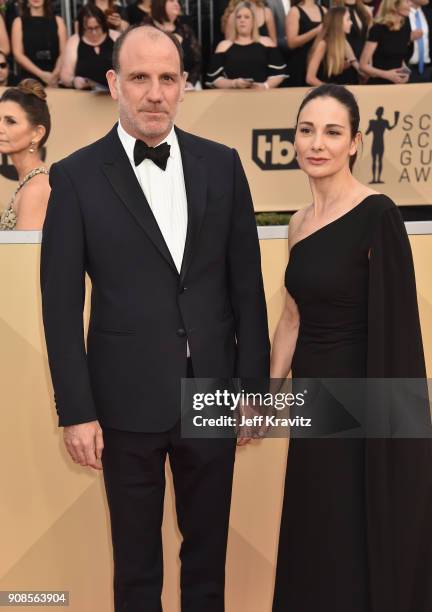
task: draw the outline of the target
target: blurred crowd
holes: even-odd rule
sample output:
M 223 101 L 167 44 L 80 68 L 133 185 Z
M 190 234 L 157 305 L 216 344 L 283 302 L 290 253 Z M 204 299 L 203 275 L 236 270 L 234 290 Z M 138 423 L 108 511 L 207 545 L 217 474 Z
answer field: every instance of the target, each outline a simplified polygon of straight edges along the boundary
M 432 8 L 427 0 L 333 0 L 330 5 L 311 0 L 220 0 L 215 2 L 218 26 L 217 42 L 210 58 L 204 57 L 191 19 L 184 14 L 179 0 L 141 0 L 120 4 L 113 0 L 89 0 L 78 8 L 70 36 L 60 12 L 60 0 L 0 0 L 0 85 L 14 85 L 27 78 L 35 79 L 45 86 L 103 90 L 107 88 L 105 74 L 112 65 L 113 41 L 131 24 L 146 23 L 175 34 L 182 45 L 188 77 L 187 88 L 193 90 L 209 87 L 224 89 L 269 89 L 277 87 L 316 85 L 325 82 L 356 84 L 431 82 Z

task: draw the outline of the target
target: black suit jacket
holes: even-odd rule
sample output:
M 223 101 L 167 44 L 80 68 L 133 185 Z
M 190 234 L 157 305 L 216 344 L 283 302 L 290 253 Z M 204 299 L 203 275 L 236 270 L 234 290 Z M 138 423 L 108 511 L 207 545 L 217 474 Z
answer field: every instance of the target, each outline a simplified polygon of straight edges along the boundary
M 194 136 L 176 128 L 182 158 L 188 205 L 188 227 L 182 268 L 179 274 L 114 127 L 105 137 L 52 165 L 50 173 L 51 194 L 43 230 L 41 257 L 41 282 L 43 317 L 50 366 L 60 427 L 98 419 L 103 426 L 132 431 L 164 431 L 173 426 L 180 418 L 180 378 L 186 375 L 186 343 L 188 339 L 195 377 L 266 377 L 269 365 L 269 340 L 256 225 L 249 187 L 237 152 L 225 146 Z M 84 339 L 83 316 L 86 271 L 92 281 L 91 310 L 86 352 Z

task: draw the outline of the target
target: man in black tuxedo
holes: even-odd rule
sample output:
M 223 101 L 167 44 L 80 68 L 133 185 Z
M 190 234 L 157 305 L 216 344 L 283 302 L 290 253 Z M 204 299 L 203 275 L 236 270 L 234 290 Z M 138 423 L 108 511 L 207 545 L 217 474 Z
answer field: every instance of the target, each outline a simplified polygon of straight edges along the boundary
M 417 32 L 420 36 L 415 38 L 413 46 L 413 53 L 409 61 L 409 67 L 411 71 L 409 83 L 430 83 L 432 79 L 432 10 L 429 4 L 429 0 L 411 0 L 411 6 L 409 18 L 412 31 Z
M 164 465 L 168 453 L 173 475 L 178 523 L 183 537 L 181 552 L 182 612 L 222 612 L 224 608 L 224 572 L 235 446 L 235 439 L 185 439 L 180 434 L 180 386 L 182 377 L 267 377 L 269 361 L 269 341 L 256 226 L 248 184 L 237 151 L 172 127 L 178 106 L 183 97 L 186 80 L 178 39 L 146 25 L 124 32 L 115 43 L 113 69 L 106 73 L 110 90 L 119 107 L 119 122 L 104 138 L 51 166 L 50 179 L 52 190 L 43 231 L 41 267 L 43 318 L 57 410 L 68 452 L 76 463 L 103 470 L 111 521 L 114 558 L 114 595 L 116 612 L 160 612 L 163 571 L 161 529 L 165 485 Z M 92 282 L 91 310 L 86 351 L 82 324 L 86 271 Z

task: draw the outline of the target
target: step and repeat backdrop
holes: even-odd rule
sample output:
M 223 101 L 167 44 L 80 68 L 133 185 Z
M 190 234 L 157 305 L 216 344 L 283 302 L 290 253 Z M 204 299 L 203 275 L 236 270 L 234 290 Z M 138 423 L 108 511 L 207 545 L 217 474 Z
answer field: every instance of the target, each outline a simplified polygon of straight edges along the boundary
M 104 493 L 102 475 L 73 464 L 65 450 L 53 402 L 41 320 L 38 273 L 40 244 L 0 244 L 0 265 L 2 284 L 0 307 L 0 378 L 1 382 L 0 443 L 0 590 L 65 590 L 70 592 L 70 612 L 112 612 L 112 565 L 109 516 Z M 240 449 L 237 454 L 227 560 L 227 612 L 271 612 L 271 605 L 287 450 L 287 440 L 268 439 Z M 432 258 L 432 235 L 410 235 L 415 264 L 421 321 L 429 377 L 432 377 L 432 286 L 430 282 L 430 262 Z M 273 334 L 284 300 L 283 278 L 288 255 L 286 239 L 261 240 L 262 263 L 271 334 Z M 177 557 L 180 539 L 176 524 L 170 472 L 167 466 L 167 489 L 163 530 L 165 553 L 164 609 L 170 612 L 179 612 L 179 562 Z
M 295 88 L 260 92 L 208 91 L 187 93 L 183 101 L 177 122 L 179 127 L 238 149 L 248 177 L 257 211 L 276 211 L 295 210 L 310 203 L 310 194 L 308 182 L 296 163 L 293 146 L 297 110 L 307 89 Z M 431 88 L 429 84 L 409 85 L 359 86 L 351 88 L 357 97 L 361 112 L 361 128 L 363 135 L 363 150 L 359 156 L 355 171 L 359 179 L 365 183 L 376 182 L 376 189 L 385 193 L 399 205 L 432 204 L 432 131 Z M 49 90 L 48 100 L 53 122 L 52 132 L 44 152 L 48 165 L 103 136 L 116 121 L 116 104 L 109 96 L 65 90 Z M 5 207 L 16 185 L 16 173 L 7 156 L 2 156 L 0 170 L 0 209 Z M 381 165 L 382 173 L 373 172 L 373 163 L 376 169 Z

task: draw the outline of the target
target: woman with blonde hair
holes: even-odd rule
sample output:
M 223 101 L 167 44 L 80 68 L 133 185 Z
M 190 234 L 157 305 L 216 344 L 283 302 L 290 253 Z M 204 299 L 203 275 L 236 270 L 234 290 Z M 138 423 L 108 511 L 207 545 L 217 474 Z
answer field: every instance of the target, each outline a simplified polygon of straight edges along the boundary
M 411 31 L 409 16 L 411 4 L 409 0 L 382 0 L 375 22 L 369 32 L 367 40 L 360 59 L 360 70 L 369 76 L 368 84 L 406 83 L 409 78 L 409 70 L 405 63 L 411 57 L 413 48 L 412 41 L 422 36 L 421 30 Z
M 253 7 L 250 2 L 241 2 L 234 8 L 235 26 L 234 36 L 232 40 L 225 39 L 219 43 L 212 58 L 206 81 L 207 86 L 225 89 L 237 88 L 242 89 L 268 89 L 276 87 L 288 76 L 285 72 L 286 66 L 276 45 L 270 38 L 259 35 L 256 17 Z
M 324 30 L 315 42 L 310 55 L 306 78 L 307 83 L 315 87 L 325 82 L 343 84 L 358 84 L 358 71 L 359 65 L 352 49 L 347 40 L 347 35 L 351 29 L 352 23 L 349 11 L 345 7 L 339 6 L 330 9 L 324 19 Z
M 41 230 L 44 222 L 50 191 L 47 166 L 42 162 L 41 150 L 48 138 L 51 126 L 50 116 L 46 100 L 46 93 L 42 84 L 33 79 L 25 79 L 16 87 L 12 87 L 4 91 L 0 99 L 0 154 L 9 156 L 17 171 L 19 183 L 9 204 L 0 216 L 0 230 Z
M 288 13 L 286 19 L 286 34 L 289 51 L 288 66 L 288 71 L 290 75 L 289 86 L 306 86 L 306 76 L 308 56 L 317 36 L 322 32 L 324 16 L 327 10 L 315 0 L 294 0 L 291 4 L 291 8 Z
M 371 8 L 364 3 L 363 0 L 333 0 L 332 7 L 345 6 L 349 12 L 352 23 L 351 31 L 347 35 L 347 40 L 351 47 L 356 58 L 360 59 L 361 53 L 367 38 L 368 31 L 372 24 L 373 23 L 372 12 Z
M 261 36 L 270 38 L 275 43 L 277 43 L 276 27 L 273 14 L 270 8 L 266 6 L 265 2 L 262 0 L 249 0 L 254 12 L 259 34 Z M 241 0 L 230 0 L 222 17 L 221 23 L 221 27 L 226 39 L 232 39 L 235 35 L 235 9 Z

